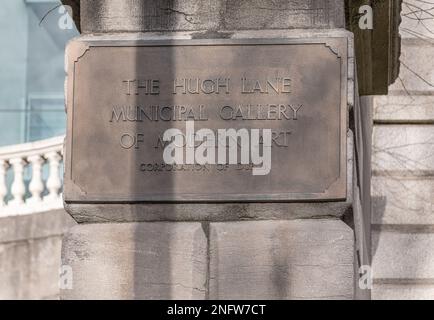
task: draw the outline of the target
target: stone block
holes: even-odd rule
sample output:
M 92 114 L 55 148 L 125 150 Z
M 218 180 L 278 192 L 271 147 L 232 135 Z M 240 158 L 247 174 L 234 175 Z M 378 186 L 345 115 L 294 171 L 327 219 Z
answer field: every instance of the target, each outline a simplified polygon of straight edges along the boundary
M 54 210 L 36 214 L 12 216 L 0 218 L 0 299 L 56 299 L 59 295 L 59 288 L 58 284 L 59 276 L 61 244 L 62 234 L 70 227 L 77 223 L 63 210 Z
M 377 230 L 372 233 L 372 253 L 373 259 L 372 261 L 373 275 L 375 279 L 425 279 L 434 278 L 434 252 L 432 249 L 434 245 L 434 233 L 427 227 L 415 227 L 405 226 L 395 230 Z
M 377 224 L 434 224 L 434 179 L 431 177 L 411 177 L 389 176 L 373 176 L 371 184 L 372 206 L 372 223 Z
M 62 257 L 63 265 L 69 266 L 72 271 L 72 290 L 62 290 L 61 295 L 62 299 L 204 299 L 206 293 L 207 251 L 207 242 L 201 223 L 165 223 L 155 222 L 151 223 L 99 224 L 78 225 L 65 235 L 62 251 Z
M 214 299 L 352 299 L 354 291 L 353 278 L 354 239 L 352 230 L 340 220 L 297 220 L 293 221 L 266 221 L 210 223 L 210 285 L 209 298 Z
M 434 286 L 431 282 L 431 284 L 422 285 L 413 285 L 391 284 L 374 284 L 372 291 L 372 299 L 375 300 L 434 300 Z
M 374 114 L 373 112 L 374 121 L 378 122 L 399 123 L 434 122 L 434 96 L 428 96 L 392 95 L 386 96 L 378 96 L 374 97 Z
M 431 58 L 434 56 L 434 46 L 428 41 L 412 39 L 403 39 L 402 42 L 400 62 L 400 71 L 399 76 L 389 88 L 389 93 L 404 95 L 409 95 L 434 94 L 434 59 Z
M 61 240 L 60 236 L 47 237 L 49 238 L 6 243 L 0 243 L 0 300 L 7 299 L 50 299 L 57 298 L 59 294 L 59 288 L 58 284 L 60 264 Z
M 0 243 L 7 242 L 21 241 L 25 240 L 43 238 L 56 235 L 61 237 L 65 231 L 77 223 L 67 214 L 65 210 L 61 209 L 59 210 L 54 210 L 35 214 L 11 216 L 0 218 Z
M 373 142 L 372 169 L 374 174 L 378 174 L 388 172 L 404 174 L 409 172 L 420 175 L 431 175 L 434 171 L 434 126 L 430 125 L 376 125 L 373 131 Z
M 400 34 L 403 39 L 410 38 L 425 38 L 432 39 L 434 31 L 434 19 L 432 19 L 434 13 L 432 4 L 428 1 L 412 0 L 406 0 L 402 5 L 402 9 L 401 16 L 402 20 L 400 26 Z
M 235 1 L 218 0 L 214 1 L 185 1 L 175 0 L 153 1 L 136 0 L 128 1 L 106 0 L 81 0 L 81 25 L 83 33 L 93 33 L 126 31 L 130 32 L 151 31 L 214 31 L 252 29 L 323 28 L 345 28 L 344 15 L 344 7 L 343 0 L 318 0 L 314 1 L 288 0 L 273 1 L 271 0 Z
M 250 29 L 280 29 L 303 28 L 345 28 L 344 15 L 344 4 L 342 0 L 319 0 L 313 1 L 295 0 L 283 1 L 261 0 L 245 1 L 226 1 L 225 11 L 222 17 L 225 28 L 229 30 Z

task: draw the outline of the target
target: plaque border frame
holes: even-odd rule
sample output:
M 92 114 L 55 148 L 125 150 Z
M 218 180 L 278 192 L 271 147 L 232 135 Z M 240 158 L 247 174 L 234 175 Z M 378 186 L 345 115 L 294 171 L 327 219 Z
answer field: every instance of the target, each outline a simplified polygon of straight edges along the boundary
M 345 36 L 322 37 L 318 36 L 310 38 L 275 38 L 271 39 L 257 38 L 201 39 L 139 39 L 115 40 L 104 38 L 99 39 L 96 37 L 89 38 L 77 38 L 69 43 L 66 52 L 66 63 L 67 81 L 65 87 L 66 92 L 67 132 L 65 143 L 64 203 L 104 203 L 108 204 L 137 203 L 226 203 L 285 202 L 334 201 L 340 201 L 345 200 L 349 197 L 347 187 L 347 145 L 348 111 L 347 101 L 349 89 L 349 60 L 349 39 Z M 158 194 L 147 195 L 145 200 L 143 194 L 131 194 L 125 198 L 117 194 L 91 194 L 82 189 L 72 178 L 72 157 L 74 110 L 75 66 L 84 55 L 93 47 L 115 47 L 184 46 L 214 46 L 219 45 L 223 46 L 240 45 L 295 45 L 297 44 L 322 44 L 340 59 L 340 91 L 341 95 L 339 127 L 340 131 L 339 138 L 340 142 L 339 151 L 339 175 L 331 185 L 322 192 L 312 193 L 253 193 L 239 194 L 228 193 L 215 195 L 181 194 L 176 195 Z

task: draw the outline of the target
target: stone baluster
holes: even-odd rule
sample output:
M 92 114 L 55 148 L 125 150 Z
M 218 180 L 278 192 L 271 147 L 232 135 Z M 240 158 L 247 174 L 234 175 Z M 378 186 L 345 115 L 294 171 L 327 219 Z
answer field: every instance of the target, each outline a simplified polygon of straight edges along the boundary
M 47 181 L 47 187 L 49 194 L 45 198 L 50 201 L 58 200 L 59 196 L 59 193 L 62 183 L 60 178 L 59 171 L 60 162 L 62 158 L 58 152 L 54 151 L 46 154 L 45 156 L 49 163 L 49 177 Z
M 26 163 L 25 159 L 19 158 L 14 158 L 9 161 L 13 168 L 14 174 L 14 180 L 11 188 L 11 192 L 13 197 L 13 201 L 10 201 L 10 205 L 20 205 L 24 204 L 24 198 L 26 190 L 24 182 L 23 171 L 24 173 L 24 167 Z
M 41 155 L 30 156 L 27 160 L 32 166 L 32 179 L 29 186 L 29 190 L 32 194 L 31 198 L 26 201 L 30 204 L 39 203 L 42 201 L 42 193 L 44 189 L 42 178 L 42 167 L 44 160 Z
M 0 160 L 0 208 L 6 206 L 5 199 L 6 196 L 8 192 L 6 182 L 6 173 L 9 166 L 7 162 L 4 160 Z

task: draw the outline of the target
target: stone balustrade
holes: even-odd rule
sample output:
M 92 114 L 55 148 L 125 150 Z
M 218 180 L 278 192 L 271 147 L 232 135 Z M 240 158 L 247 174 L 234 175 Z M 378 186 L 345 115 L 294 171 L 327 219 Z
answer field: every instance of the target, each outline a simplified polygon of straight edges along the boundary
M 24 214 L 28 214 L 62 208 L 62 199 L 61 195 L 62 191 L 63 180 L 60 174 L 63 166 L 63 146 L 64 136 L 60 136 L 52 138 L 24 144 L 0 147 L 0 217 Z

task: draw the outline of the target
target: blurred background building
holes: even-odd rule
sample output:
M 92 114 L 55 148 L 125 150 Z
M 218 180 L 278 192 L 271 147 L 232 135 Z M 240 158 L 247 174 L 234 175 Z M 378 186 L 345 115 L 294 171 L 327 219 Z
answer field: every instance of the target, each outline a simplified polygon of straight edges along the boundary
M 0 146 L 16 144 L 44 139 L 64 134 L 65 130 L 64 91 L 64 51 L 66 43 L 78 33 L 73 23 L 66 23 L 65 11 L 64 7 L 58 7 L 61 1 L 51 0 L 3 0 L 0 15 L 0 36 L 2 40 L 2 49 L 0 55 Z
M 66 118 L 64 106 L 64 55 L 66 43 L 78 33 L 69 15 L 57 0 L 2 0 L 0 11 L 0 38 L 2 42 L 0 50 L 0 299 L 27 299 L 56 298 L 59 290 L 58 284 L 60 261 L 61 236 L 70 221 L 62 208 L 61 192 L 62 150 L 63 136 L 65 132 Z

